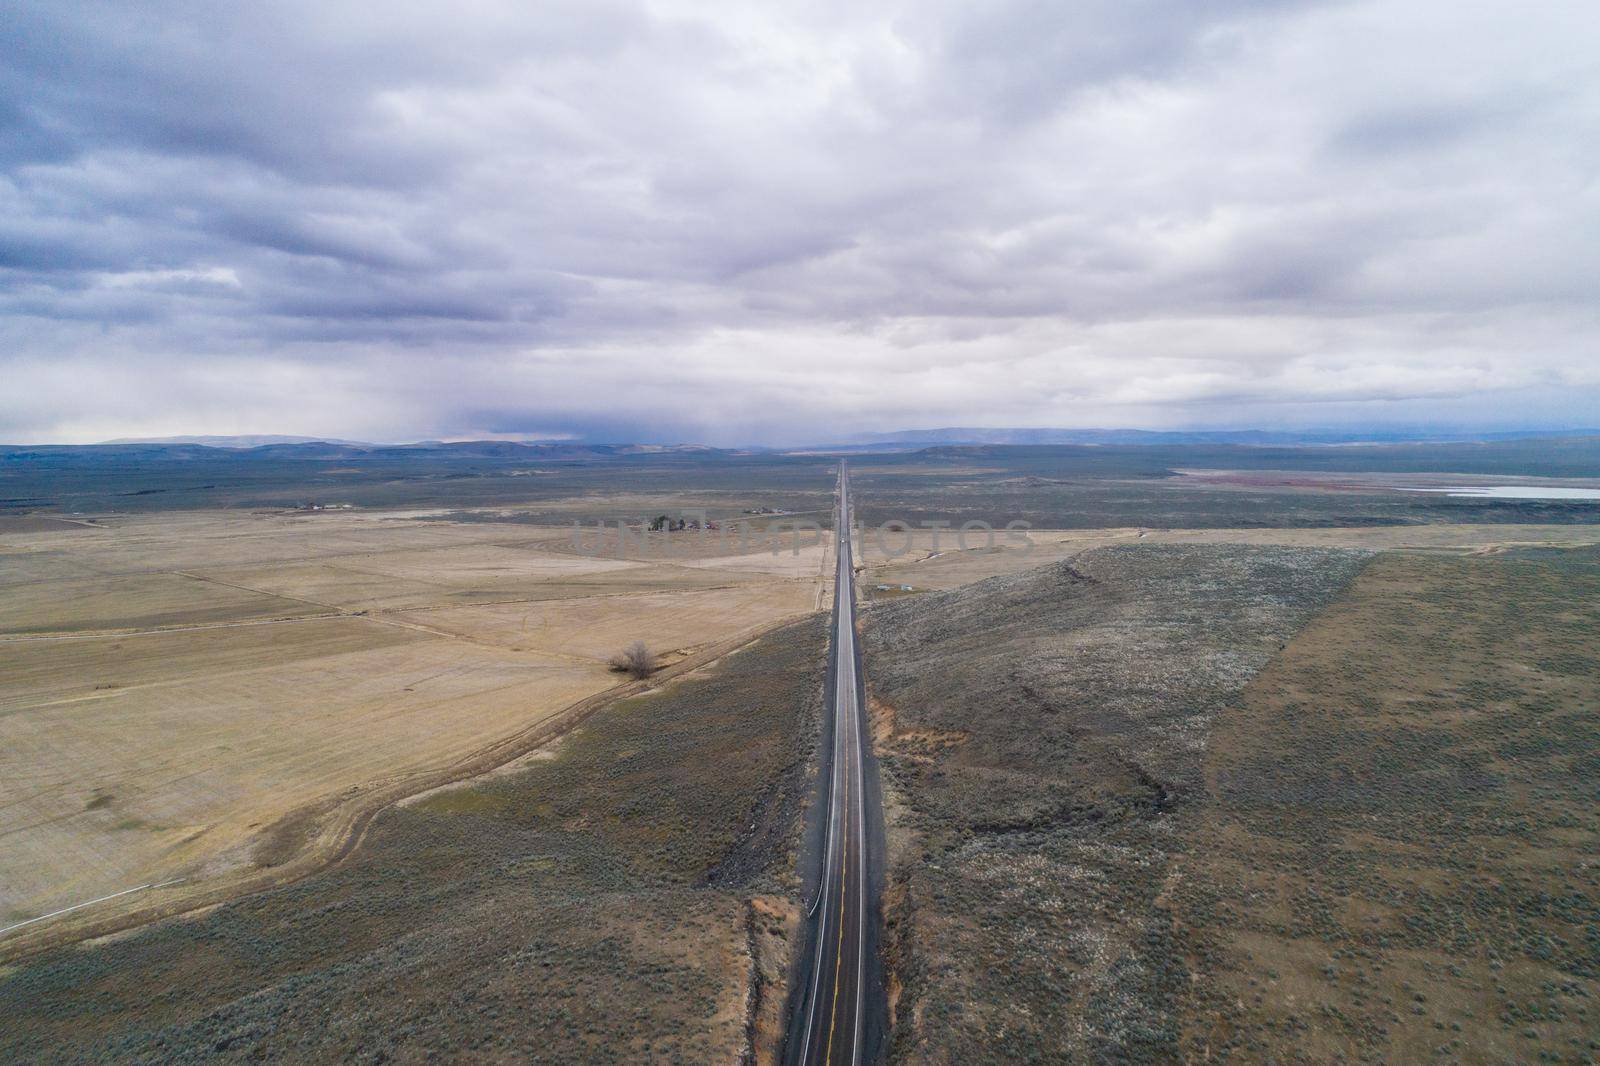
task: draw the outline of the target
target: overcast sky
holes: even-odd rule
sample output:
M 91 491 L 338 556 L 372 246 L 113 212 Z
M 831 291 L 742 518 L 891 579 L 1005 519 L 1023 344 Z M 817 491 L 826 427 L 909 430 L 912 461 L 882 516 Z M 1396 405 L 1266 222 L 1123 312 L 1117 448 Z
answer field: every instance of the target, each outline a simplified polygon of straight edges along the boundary
M 289 433 L 383 440 L 525 434 L 721 443 L 823 440 L 859 431 L 939 426 L 1576 426 L 1600 424 L 1600 3 L 1451 0 L 1118 0 L 974 3 L 633 3 L 108 3 L 9 0 L 0 42 L 0 441 L 64 442 L 185 433 Z

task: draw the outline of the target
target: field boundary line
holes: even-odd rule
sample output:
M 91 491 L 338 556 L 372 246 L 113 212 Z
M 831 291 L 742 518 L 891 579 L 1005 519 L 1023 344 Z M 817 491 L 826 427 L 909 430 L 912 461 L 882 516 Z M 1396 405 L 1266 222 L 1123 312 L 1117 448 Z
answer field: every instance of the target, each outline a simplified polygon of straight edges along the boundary
M 313 606 L 326 610 L 340 611 L 344 610 L 336 605 L 308 599 L 260 589 L 185 570 L 173 570 L 167 572 L 191 580 L 247 592 L 260 596 Z
M 109 629 L 90 631 L 60 631 L 31 634 L 16 634 L 0 636 L 0 643 L 110 639 L 120 639 L 143 636 L 268 625 L 274 625 L 349 617 L 348 613 L 336 610 L 323 613 L 210 623 L 188 624 L 139 629 Z
M 91 906 L 99 903 L 145 890 L 165 887 L 182 882 L 186 879 L 181 877 L 159 882 L 148 883 L 83 902 L 1 928 L 0 935 L 22 928 L 29 925 Z

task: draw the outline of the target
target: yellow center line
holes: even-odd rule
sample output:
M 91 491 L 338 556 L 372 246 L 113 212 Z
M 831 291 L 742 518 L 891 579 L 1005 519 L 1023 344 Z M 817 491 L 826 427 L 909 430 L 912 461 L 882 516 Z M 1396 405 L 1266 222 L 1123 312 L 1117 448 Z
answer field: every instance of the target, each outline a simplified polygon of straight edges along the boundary
M 841 869 L 839 917 L 839 929 L 837 939 L 833 996 L 830 1011 L 829 1035 L 823 1062 L 833 1062 L 831 1051 L 838 1018 L 839 976 L 842 963 L 843 940 L 845 930 L 844 915 L 847 896 L 849 847 L 848 816 L 850 790 L 849 761 L 847 756 L 845 760 L 846 782 L 843 808 L 841 812 L 841 824 L 845 827 L 844 838 L 844 853 L 841 859 Z

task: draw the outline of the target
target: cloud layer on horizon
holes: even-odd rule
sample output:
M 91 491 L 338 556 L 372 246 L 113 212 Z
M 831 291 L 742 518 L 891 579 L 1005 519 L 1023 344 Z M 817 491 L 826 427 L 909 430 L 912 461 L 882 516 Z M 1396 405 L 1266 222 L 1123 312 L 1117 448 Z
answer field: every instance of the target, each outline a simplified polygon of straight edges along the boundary
M 1328 425 L 1409 421 L 1541 425 L 1600 423 L 1600 69 L 1592 59 L 1600 8 L 1586 4 L 1132 0 L 811 6 L 785 14 L 751 6 L 593 1 L 562 6 L 284 3 L 14 4 L 0 35 L 0 441 L 70 441 L 174 433 L 283 432 L 389 439 L 484 432 L 741 442 L 816 440 L 858 430 L 937 425 Z

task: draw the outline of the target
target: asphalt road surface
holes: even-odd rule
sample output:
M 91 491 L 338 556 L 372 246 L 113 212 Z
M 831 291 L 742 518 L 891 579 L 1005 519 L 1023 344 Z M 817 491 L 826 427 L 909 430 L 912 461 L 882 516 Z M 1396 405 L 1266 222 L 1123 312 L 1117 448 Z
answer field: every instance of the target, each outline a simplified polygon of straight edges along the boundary
M 848 473 L 841 462 L 838 489 L 837 552 L 831 670 L 829 746 L 826 821 L 822 837 L 821 876 L 809 915 L 809 964 L 796 973 L 804 988 L 792 1003 L 785 1058 L 790 1063 L 858 1064 L 876 1062 L 885 1016 L 878 948 L 876 879 L 881 868 L 881 834 L 875 764 L 864 742 L 864 719 L 855 626 L 854 568 L 850 532 L 852 523 Z

